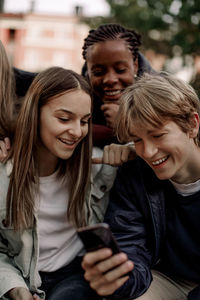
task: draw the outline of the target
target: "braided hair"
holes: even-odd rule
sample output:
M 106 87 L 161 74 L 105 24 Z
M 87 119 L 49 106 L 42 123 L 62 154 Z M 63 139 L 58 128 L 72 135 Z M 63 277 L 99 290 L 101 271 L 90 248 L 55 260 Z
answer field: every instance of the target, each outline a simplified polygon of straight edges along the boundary
M 141 38 L 139 34 L 138 34 L 133 30 L 125 28 L 122 26 L 118 24 L 102 24 L 104 25 L 100 25 L 97 29 L 94 29 L 90 30 L 88 35 L 84 40 L 84 44 L 82 48 L 83 50 L 82 54 L 84 59 L 85 59 L 86 61 L 87 57 L 88 48 L 93 45 L 97 43 L 102 42 L 109 40 L 112 40 L 121 39 L 125 41 L 127 45 L 133 56 L 133 60 L 135 61 L 137 59 L 138 55 L 139 47 L 141 44 L 140 38 Z

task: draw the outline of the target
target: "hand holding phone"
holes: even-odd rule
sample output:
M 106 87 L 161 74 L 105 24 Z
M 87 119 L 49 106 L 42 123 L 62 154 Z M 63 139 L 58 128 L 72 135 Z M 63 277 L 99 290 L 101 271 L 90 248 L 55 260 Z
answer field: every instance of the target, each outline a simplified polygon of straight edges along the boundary
M 112 250 L 113 254 L 116 254 L 121 252 L 113 235 L 108 224 L 104 223 L 99 223 L 94 225 L 78 228 L 77 232 L 85 247 L 88 252 L 97 250 L 103 248 L 109 248 Z
M 108 224 L 104 223 L 100 223 L 95 225 L 81 228 L 78 229 L 78 234 L 84 244 L 86 249 L 88 252 L 97 250 L 103 248 L 110 248 L 115 255 L 115 259 L 111 254 L 110 251 L 101 251 L 101 255 L 96 252 L 86 253 L 83 258 L 82 267 L 85 272 L 84 276 L 86 280 L 90 282 L 90 286 L 94 286 L 93 288 L 99 295 L 103 296 L 107 296 L 112 294 L 129 279 L 130 272 L 133 270 L 134 265 L 132 261 L 129 261 L 127 255 L 120 250 L 113 236 Z M 97 265 L 101 264 L 100 269 Z M 102 260 L 104 262 L 102 265 Z

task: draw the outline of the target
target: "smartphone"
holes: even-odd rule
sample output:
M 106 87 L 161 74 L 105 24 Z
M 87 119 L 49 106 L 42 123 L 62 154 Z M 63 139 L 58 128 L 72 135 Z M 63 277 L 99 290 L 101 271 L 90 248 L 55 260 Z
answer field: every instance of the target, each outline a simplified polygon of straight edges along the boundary
M 117 253 L 121 252 L 119 247 L 112 233 L 108 224 L 104 223 L 100 223 L 93 225 L 79 228 L 77 231 L 78 235 L 82 241 L 85 247 L 88 252 L 97 250 L 103 248 L 111 248 L 113 254 L 117 254 Z

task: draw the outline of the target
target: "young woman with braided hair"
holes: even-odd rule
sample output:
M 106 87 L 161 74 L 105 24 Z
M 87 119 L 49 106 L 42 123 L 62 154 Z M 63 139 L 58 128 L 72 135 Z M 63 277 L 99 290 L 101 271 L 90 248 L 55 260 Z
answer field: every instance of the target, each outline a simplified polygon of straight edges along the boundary
M 88 78 L 91 84 L 95 98 L 94 101 L 93 122 L 94 126 L 93 133 L 94 144 L 101 146 L 111 142 L 113 138 L 113 130 L 115 118 L 119 107 L 119 99 L 124 89 L 128 86 L 134 83 L 136 77 L 140 76 L 145 72 L 149 73 L 154 72 L 147 61 L 139 51 L 139 48 L 141 44 L 140 35 L 135 32 L 134 30 L 126 28 L 118 24 L 104 24 L 95 29 L 90 30 L 88 36 L 85 38 L 83 48 L 83 57 L 86 63 L 83 72 Z

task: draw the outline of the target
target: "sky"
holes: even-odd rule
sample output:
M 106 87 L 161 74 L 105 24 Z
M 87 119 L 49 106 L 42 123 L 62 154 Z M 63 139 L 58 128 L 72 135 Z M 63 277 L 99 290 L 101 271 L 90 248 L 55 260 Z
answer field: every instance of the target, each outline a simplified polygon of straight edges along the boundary
M 107 15 L 109 12 L 109 7 L 106 1 L 107 0 L 35 0 L 35 12 L 42 13 L 69 15 L 74 13 L 74 7 L 78 5 L 82 6 L 83 8 L 83 14 L 87 16 Z M 5 0 L 4 11 L 7 12 L 25 12 L 29 10 L 31 5 L 32 0 Z

